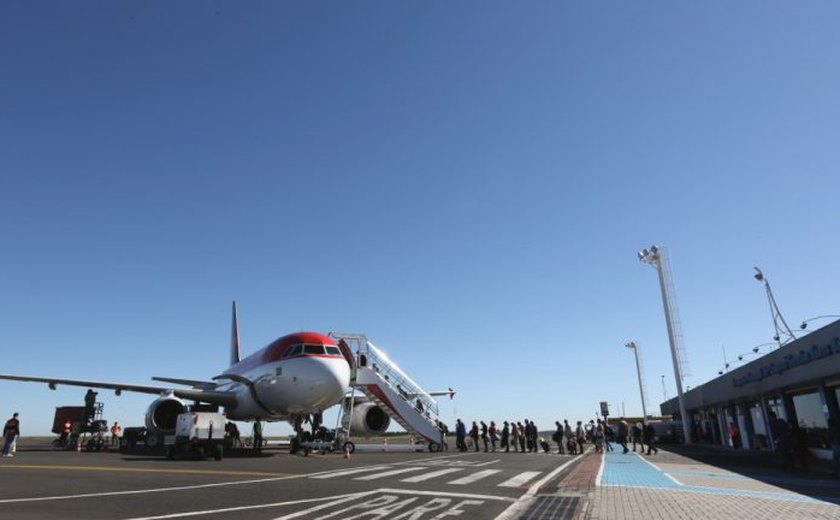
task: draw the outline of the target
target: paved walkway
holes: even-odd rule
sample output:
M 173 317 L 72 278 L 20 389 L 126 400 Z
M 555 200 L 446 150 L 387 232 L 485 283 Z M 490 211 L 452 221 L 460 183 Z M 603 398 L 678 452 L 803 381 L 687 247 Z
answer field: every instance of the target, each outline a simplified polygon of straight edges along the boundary
M 563 478 L 555 492 L 559 495 L 583 497 L 574 516 L 579 518 L 612 520 L 631 519 L 684 519 L 709 518 L 757 520 L 808 519 L 838 519 L 840 515 L 840 481 L 824 477 L 789 475 L 773 469 L 740 467 L 735 471 L 703 462 L 699 459 L 661 450 L 658 455 L 644 456 L 631 452 L 625 455 L 618 451 L 602 455 L 591 452 Z

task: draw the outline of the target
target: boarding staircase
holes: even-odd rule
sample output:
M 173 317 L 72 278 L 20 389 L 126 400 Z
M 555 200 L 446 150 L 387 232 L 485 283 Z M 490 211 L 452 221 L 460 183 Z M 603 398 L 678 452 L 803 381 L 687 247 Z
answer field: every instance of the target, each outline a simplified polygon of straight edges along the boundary
M 384 352 L 372 344 L 364 335 L 338 333 L 334 332 L 329 335 L 338 341 L 342 341 L 354 351 L 355 365 L 350 384 L 383 410 L 407 432 L 415 437 L 424 439 L 430 451 L 439 451 L 443 443 L 443 435 L 438 427 L 438 404 L 432 397 L 399 368 Z

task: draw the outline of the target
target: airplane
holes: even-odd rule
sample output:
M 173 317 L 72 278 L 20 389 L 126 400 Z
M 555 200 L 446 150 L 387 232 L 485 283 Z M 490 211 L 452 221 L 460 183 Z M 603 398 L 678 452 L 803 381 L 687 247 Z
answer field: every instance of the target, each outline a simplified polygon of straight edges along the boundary
M 54 391 L 58 385 L 67 385 L 114 390 L 117 396 L 126 391 L 158 395 L 145 412 L 145 422 L 147 430 L 146 444 L 152 446 L 159 444 L 165 435 L 174 433 L 177 416 L 187 409 L 186 400 L 224 407 L 227 418 L 235 420 L 291 421 L 299 435 L 301 422 L 310 415 L 319 419 L 323 411 L 341 402 L 350 384 L 354 358 L 352 351 L 344 341 L 335 341 L 327 335 L 314 332 L 297 332 L 283 336 L 241 360 L 236 302 L 233 302 L 229 367 L 220 374 L 207 381 L 154 376 L 152 380 L 179 386 L 160 386 L 77 379 L 0 374 L 0 379 L 19 381 L 45 383 Z M 385 412 L 367 406 L 359 419 L 364 424 L 364 416 L 370 413 L 378 417 Z M 379 424 L 376 433 L 385 432 L 387 423 L 371 420 L 369 424 Z

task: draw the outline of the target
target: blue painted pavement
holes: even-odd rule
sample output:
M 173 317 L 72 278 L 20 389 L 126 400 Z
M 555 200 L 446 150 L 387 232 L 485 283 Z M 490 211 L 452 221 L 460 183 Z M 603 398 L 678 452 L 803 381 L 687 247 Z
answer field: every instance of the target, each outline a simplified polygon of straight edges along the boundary
M 826 502 L 837 503 L 838 499 L 833 497 L 820 500 L 807 496 L 785 491 L 769 491 L 747 490 L 731 488 L 689 485 L 682 485 L 672 478 L 667 473 L 645 461 L 642 457 L 635 453 L 622 454 L 618 451 L 605 453 L 599 486 L 626 487 L 669 490 L 681 492 L 736 496 L 798 502 Z M 700 476 L 713 476 L 707 473 L 696 472 Z M 675 475 L 686 474 L 691 472 L 674 472 Z M 753 480 L 745 477 L 744 480 Z

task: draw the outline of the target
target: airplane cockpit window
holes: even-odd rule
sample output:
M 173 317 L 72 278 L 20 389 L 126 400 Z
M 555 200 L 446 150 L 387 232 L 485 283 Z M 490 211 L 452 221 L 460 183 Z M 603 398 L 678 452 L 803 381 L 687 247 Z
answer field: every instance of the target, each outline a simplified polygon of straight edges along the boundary
M 308 344 L 304 346 L 304 354 L 319 354 L 323 355 L 325 352 L 324 345 L 314 345 Z
M 283 357 L 286 358 L 295 356 L 300 355 L 302 350 L 303 346 L 299 344 L 298 344 L 288 349 Z
M 338 347 L 334 346 L 325 346 L 326 352 L 331 355 L 339 356 L 342 354 L 341 353 Z

